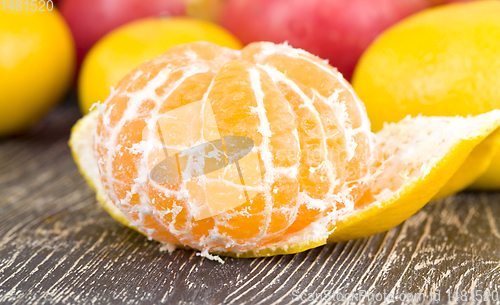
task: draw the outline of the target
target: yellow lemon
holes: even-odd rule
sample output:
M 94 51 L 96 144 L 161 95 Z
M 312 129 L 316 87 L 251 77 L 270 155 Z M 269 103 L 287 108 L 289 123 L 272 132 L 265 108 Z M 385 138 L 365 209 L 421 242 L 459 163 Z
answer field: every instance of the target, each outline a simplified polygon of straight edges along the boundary
M 409 114 L 413 116 L 420 114 L 426 115 L 463 116 L 480 114 L 500 107 L 500 59 L 500 1 L 480 1 L 471 3 L 448 5 L 424 11 L 405 20 L 386 31 L 369 48 L 362 57 L 356 69 L 353 79 L 353 86 L 365 104 L 374 131 L 380 130 L 385 122 L 397 122 Z M 478 177 L 485 169 L 486 171 L 473 186 L 484 189 L 500 189 L 500 155 L 496 155 L 489 168 L 484 164 L 468 167 L 476 172 L 461 176 Z
M 209 41 L 227 47 L 237 49 L 242 47 L 241 43 L 231 34 L 219 26 L 209 22 L 183 17 L 175 18 L 147 18 L 130 23 L 113 31 L 98 42 L 90 51 L 83 63 L 79 78 L 78 89 L 81 110 L 83 114 L 87 114 L 94 103 L 103 101 L 109 95 L 111 87 L 116 85 L 126 74 L 145 61 L 156 57 L 175 45 L 196 41 Z
M 5 11 L 0 7 L 0 136 L 4 136 L 25 130 L 36 122 L 52 107 L 61 99 L 71 85 L 75 66 L 75 51 L 71 35 L 62 17 L 56 10 L 34 11 L 23 9 L 19 11 L 7 9 Z

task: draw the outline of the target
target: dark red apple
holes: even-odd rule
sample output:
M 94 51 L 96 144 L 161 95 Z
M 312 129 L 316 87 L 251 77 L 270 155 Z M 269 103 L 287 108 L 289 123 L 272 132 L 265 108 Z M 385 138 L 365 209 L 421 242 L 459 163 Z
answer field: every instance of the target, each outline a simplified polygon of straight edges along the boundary
M 74 38 L 76 46 L 78 63 L 80 64 L 85 54 L 99 39 L 112 30 L 124 24 L 137 19 L 152 16 L 160 16 L 185 15 L 185 0 L 149 0 L 145 1 L 141 0 L 62 0 L 59 6 L 62 14 L 69 26 Z
M 350 79 L 355 66 L 362 53 L 375 38 L 385 29 L 402 19 L 421 10 L 432 6 L 441 0 L 228 0 L 223 8 L 221 20 L 222 25 L 232 32 L 245 44 L 255 41 L 271 41 L 277 43 L 287 41 L 292 46 L 304 49 L 323 58 L 327 59 L 343 73 L 346 78 Z

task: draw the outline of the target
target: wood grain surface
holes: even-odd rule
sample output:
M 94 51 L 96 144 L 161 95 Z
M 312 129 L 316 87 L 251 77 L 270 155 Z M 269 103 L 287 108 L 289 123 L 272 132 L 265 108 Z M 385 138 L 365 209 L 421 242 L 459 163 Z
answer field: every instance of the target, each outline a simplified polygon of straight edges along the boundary
M 431 203 L 405 222 L 387 232 L 363 239 L 324 246 L 298 254 L 256 259 L 223 258 L 225 265 L 199 257 L 192 251 L 178 250 L 171 254 L 159 250 L 159 245 L 113 220 L 99 205 L 74 164 L 67 143 L 71 126 L 80 117 L 73 97 L 53 112 L 29 134 L 0 141 L 0 304 L 115 304 L 210 304 L 214 303 L 237 304 L 328 304 L 332 303 L 347 304 L 372 301 L 376 303 L 444 303 L 450 301 L 457 303 L 485 300 L 489 303 L 498 303 L 500 285 L 500 193 L 464 193 Z

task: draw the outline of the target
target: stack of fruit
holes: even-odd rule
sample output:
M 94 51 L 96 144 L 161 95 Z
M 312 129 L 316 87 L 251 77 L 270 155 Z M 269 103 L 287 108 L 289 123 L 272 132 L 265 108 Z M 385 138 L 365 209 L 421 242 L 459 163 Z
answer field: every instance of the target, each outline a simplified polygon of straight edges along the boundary
M 71 0 L 28 2 L 5 0 L 0 10 L 0 138 L 26 131 L 63 98 L 72 85 L 76 84 L 81 112 L 86 115 L 95 104 L 113 102 L 113 94 L 120 95 L 125 85 L 135 88 L 135 77 L 129 72 L 154 74 L 159 72 L 144 63 L 172 49 L 171 56 L 191 56 L 211 68 L 202 96 L 213 98 L 210 93 L 218 83 L 228 97 L 235 92 L 253 91 L 256 96 L 241 102 L 241 110 L 252 99 L 259 96 L 254 87 L 245 87 L 261 77 L 264 87 L 283 99 L 258 115 L 262 119 L 273 119 L 273 110 L 286 117 L 279 105 L 295 113 L 281 123 L 300 121 L 302 115 L 314 132 L 324 134 L 333 117 L 345 110 L 345 120 L 338 124 L 345 130 L 342 154 L 348 154 L 349 141 L 359 148 L 350 153 L 356 158 L 362 146 L 371 151 L 385 145 L 369 139 L 385 139 L 391 149 L 405 149 L 393 143 L 395 133 L 405 131 L 411 139 L 412 128 L 425 128 L 411 120 L 383 129 L 384 123 L 397 122 L 408 116 L 458 116 L 477 115 L 500 108 L 500 60 L 500 1 L 400 0 L 156 0 L 147 2 L 136 0 Z M 464 127 L 464 142 L 467 136 L 477 142 L 467 144 L 468 154 L 453 157 L 457 164 L 445 174 L 413 177 L 419 181 L 447 177 L 442 189 L 429 196 L 440 197 L 468 187 L 490 190 L 500 189 L 500 157 L 496 117 L 494 113 L 484 117 L 486 125 L 472 124 L 478 128 L 477 134 Z M 364 108 L 353 102 L 336 109 L 328 119 L 316 99 L 329 101 L 349 91 L 348 99 L 358 100 L 347 81 L 351 80 L 355 91 L 363 102 L 373 131 L 383 130 L 375 137 L 364 120 Z M 219 73 L 233 77 L 246 74 L 241 66 L 230 73 L 225 70 L 234 58 L 241 58 L 240 63 L 256 73 L 241 77 L 237 90 L 227 83 L 219 84 Z M 247 45 L 243 52 L 220 48 L 221 57 L 213 57 L 206 45 L 191 45 L 191 52 L 176 46 L 197 41 L 207 41 L 220 46 L 238 50 Z M 313 185 L 301 185 L 298 189 L 319 198 L 324 181 L 318 178 Z M 363 220 L 366 228 L 371 227 L 365 219 L 372 217 L 369 209 L 343 221 L 352 225 Z M 386 171 L 379 179 L 387 182 L 399 175 L 402 168 L 417 171 L 416 162 L 413 166 L 398 164 L 389 178 Z M 137 220 L 132 214 L 125 215 L 112 204 L 111 213 L 128 225 Z M 359 172 L 373 165 L 362 162 L 378 158 L 367 153 L 355 164 L 348 163 Z M 388 223 L 389 227 L 396 224 L 419 208 L 420 202 Z M 377 229 L 344 235 L 344 239 L 376 233 L 388 225 L 378 225 Z M 185 241 L 173 237 L 174 242 L 209 251 L 196 240 Z M 201 80 L 188 86 L 181 99 L 186 99 L 201 86 Z M 356 197 L 356 202 L 378 202 L 366 192 Z M 400 198 L 410 197 L 417 191 L 393 189 Z M 356 138 L 349 129 L 361 127 L 363 140 Z M 323 111 L 306 114 L 301 108 L 307 105 Z M 354 182 L 345 182 L 350 192 L 361 191 Z M 367 179 L 362 184 L 377 177 L 374 172 L 354 179 Z M 462 143 L 458 140 L 441 146 L 456 149 Z M 158 226 L 135 223 L 136 228 L 147 230 Z M 259 40 L 291 45 L 250 44 Z M 339 73 L 307 52 L 327 60 Z M 84 139 L 81 122 L 75 133 Z M 280 223 L 294 226 L 286 216 Z M 235 106 L 242 94 L 234 94 L 233 98 Z M 391 204 L 401 205 L 401 201 L 392 198 Z M 436 168 L 451 160 L 445 158 Z M 128 103 L 115 107 L 127 109 Z M 354 127 L 356 118 L 363 122 Z M 292 196 L 286 200 L 299 200 Z M 266 250 L 261 253 L 278 253 Z M 340 225 L 336 232 L 343 232 Z

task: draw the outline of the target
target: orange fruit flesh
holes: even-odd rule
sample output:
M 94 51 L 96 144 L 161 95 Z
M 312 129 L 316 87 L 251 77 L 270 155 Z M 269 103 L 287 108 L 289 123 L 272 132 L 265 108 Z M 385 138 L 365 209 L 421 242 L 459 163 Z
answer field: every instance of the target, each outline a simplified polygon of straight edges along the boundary
M 222 261 L 208 252 L 247 258 L 300 252 L 326 243 L 364 237 L 384 231 L 402 222 L 434 197 L 453 193 L 470 183 L 470 166 L 486 165 L 499 147 L 500 110 L 470 118 L 428 117 L 407 118 L 396 124 L 387 125 L 378 134 L 372 134 L 363 105 L 341 75 L 321 60 L 301 50 L 269 43 L 251 44 L 241 51 L 230 50 L 208 43 L 194 43 L 173 48 L 163 55 L 140 66 L 123 79 L 104 104 L 78 122 L 73 129 L 70 144 L 77 163 L 105 209 L 116 219 L 163 243 L 171 250 L 178 246 L 199 249 L 202 256 Z M 234 160 L 241 147 L 230 141 L 231 136 L 252 140 L 249 150 Z
M 363 104 L 340 74 L 325 62 L 304 51 L 270 43 L 254 43 L 239 51 L 200 42 L 174 47 L 159 57 L 143 64 L 124 78 L 103 105 L 99 105 L 99 114 L 94 143 L 102 183 L 110 200 L 125 213 L 133 225 L 152 238 L 167 243 L 186 245 L 200 250 L 241 252 L 267 246 L 309 229 L 316 221 L 334 221 L 334 215 L 344 210 L 352 210 L 371 184 L 375 159 L 373 137 Z M 160 183 L 150 180 L 149 173 L 152 165 L 157 164 L 164 156 L 162 140 L 156 131 L 158 121 L 185 106 L 200 101 L 205 105 L 210 104 L 216 123 L 218 136 L 243 136 L 253 139 L 255 146 L 252 151 L 258 156 L 261 183 L 252 186 L 242 185 L 231 187 L 255 195 L 242 204 L 211 217 L 197 220 L 193 204 L 196 199 L 196 192 L 191 186 L 198 184 L 208 188 L 218 182 L 204 176 L 173 183 Z M 171 151 L 182 151 L 207 140 L 199 130 L 189 125 L 165 136 Z M 203 113 L 190 113 L 188 120 L 195 125 L 204 120 Z

